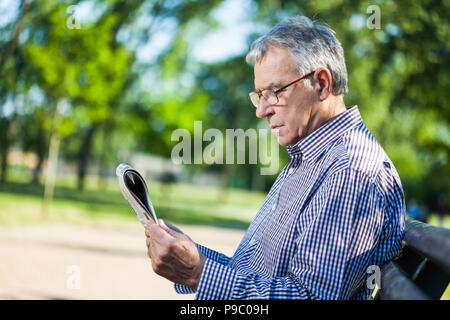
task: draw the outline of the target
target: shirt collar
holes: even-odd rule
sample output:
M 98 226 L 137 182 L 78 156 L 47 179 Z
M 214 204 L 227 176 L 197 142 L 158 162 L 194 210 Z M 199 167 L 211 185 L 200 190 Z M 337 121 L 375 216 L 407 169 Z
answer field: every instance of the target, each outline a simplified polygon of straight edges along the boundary
M 357 106 L 354 106 L 323 125 L 319 128 L 303 139 L 299 141 L 293 146 L 288 146 L 287 150 L 290 157 L 294 158 L 301 154 L 304 160 L 309 161 L 313 160 L 319 156 L 326 149 L 328 145 L 339 137 L 343 135 L 346 131 L 351 129 L 363 122 Z

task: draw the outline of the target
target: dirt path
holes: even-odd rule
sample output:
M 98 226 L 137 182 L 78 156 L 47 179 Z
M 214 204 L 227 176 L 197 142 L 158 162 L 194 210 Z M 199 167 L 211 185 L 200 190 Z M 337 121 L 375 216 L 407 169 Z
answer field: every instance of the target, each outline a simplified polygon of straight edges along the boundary
M 154 274 L 151 268 L 151 263 L 146 254 L 145 237 L 142 227 L 136 223 L 119 228 L 71 226 L 34 226 L 6 228 L 0 228 L 0 299 L 193 299 L 195 295 L 177 295 L 171 282 Z M 181 226 L 181 229 L 195 241 L 229 255 L 233 254 L 243 235 L 243 231 L 209 227 Z

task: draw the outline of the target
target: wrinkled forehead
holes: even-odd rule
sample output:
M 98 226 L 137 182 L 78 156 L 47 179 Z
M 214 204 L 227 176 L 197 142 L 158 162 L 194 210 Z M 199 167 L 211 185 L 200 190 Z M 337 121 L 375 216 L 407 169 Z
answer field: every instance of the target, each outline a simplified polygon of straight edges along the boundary
M 286 47 L 274 47 L 276 46 L 270 48 L 262 58 L 255 62 L 254 69 L 254 84 L 256 90 L 272 89 L 278 86 L 284 85 L 288 81 L 294 78 L 297 74 L 294 59 L 292 55 Z

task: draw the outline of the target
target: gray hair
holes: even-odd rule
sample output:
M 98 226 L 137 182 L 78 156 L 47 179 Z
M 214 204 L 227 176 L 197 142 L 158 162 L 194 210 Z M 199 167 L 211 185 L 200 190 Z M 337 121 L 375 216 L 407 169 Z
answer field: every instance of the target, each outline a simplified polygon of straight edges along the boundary
M 247 64 L 253 64 L 260 61 L 272 46 L 279 46 L 286 47 L 294 57 L 296 65 L 296 70 L 299 74 L 303 75 L 315 70 L 320 67 L 325 67 L 330 70 L 333 80 L 333 94 L 338 95 L 348 93 L 347 72 L 343 49 L 339 41 L 334 37 L 335 32 L 327 26 L 317 21 L 312 21 L 308 18 L 304 16 L 296 16 L 298 17 L 289 18 L 276 25 L 266 34 L 258 38 L 252 43 L 250 51 L 246 57 Z

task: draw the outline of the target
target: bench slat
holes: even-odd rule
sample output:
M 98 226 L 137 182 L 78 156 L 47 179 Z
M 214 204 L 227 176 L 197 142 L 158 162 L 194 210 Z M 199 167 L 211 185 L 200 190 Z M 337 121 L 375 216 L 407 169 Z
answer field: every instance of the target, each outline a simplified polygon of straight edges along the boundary
M 426 300 L 430 299 L 427 295 L 420 290 L 411 280 L 404 275 L 394 262 L 390 261 L 384 265 L 381 271 L 381 282 L 380 299 L 385 300 Z
M 407 246 L 411 247 L 427 258 L 432 261 L 450 275 L 450 229 L 432 226 L 415 220 L 407 220 L 405 227 L 405 236 L 403 241 L 405 242 Z

